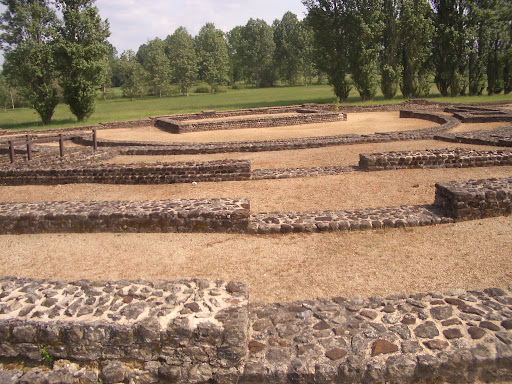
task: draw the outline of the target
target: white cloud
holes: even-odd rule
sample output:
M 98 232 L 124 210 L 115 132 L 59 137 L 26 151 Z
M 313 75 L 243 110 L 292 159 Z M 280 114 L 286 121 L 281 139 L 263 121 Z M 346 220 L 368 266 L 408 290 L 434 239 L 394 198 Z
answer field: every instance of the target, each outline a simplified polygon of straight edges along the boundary
M 180 26 L 185 26 L 190 34 L 196 35 L 205 23 L 212 22 L 220 29 L 226 32 L 238 25 L 245 25 L 250 18 L 260 18 L 271 24 L 275 19 L 279 19 L 288 11 L 294 12 L 301 20 L 304 15 L 305 9 L 300 0 L 247 0 L 243 1 L 229 0 L 98 0 L 94 3 L 98 8 L 102 18 L 109 20 L 111 35 L 109 40 L 117 49 L 119 53 L 125 50 L 130 49 L 137 51 L 139 46 L 147 41 L 156 37 L 164 38 Z M 0 5 L 0 12 L 4 11 L 5 7 Z M 0 57 L 0 65 L 3 61 L 3 57 Z
M 148 40 L 157 37 L 164 38 L 180 26 L 185 26 L 191 35 L 196 35 L 205 23 L 212 22 L 220 29 L 227 31 L 238 25 L 245 25 L 250 18 L 262 18 L 270 24 L 276 19 L 280 19 L 286 11 L 295 12 L 301 19 L 305 13 L 305 9 L 300 0 L 247 0 L 243 2 L 232 0 L 159 0 L 146 1 L 124 0 L 97 0 L 95 5 L 99 8 L 101 17 L 109 19 L 111 34 L 110 42 L 121 52 L 127 49 L 137 50 L 139 46 Z

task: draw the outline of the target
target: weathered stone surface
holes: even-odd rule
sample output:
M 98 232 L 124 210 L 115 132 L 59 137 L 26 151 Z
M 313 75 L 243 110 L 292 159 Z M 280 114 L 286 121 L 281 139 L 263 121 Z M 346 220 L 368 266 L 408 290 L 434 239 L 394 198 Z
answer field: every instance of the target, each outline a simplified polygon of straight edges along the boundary
M 441 376 L 456 382 L 455 372 L 462 373 L 467 381 L 479 377 L 485 381 L 491 373 L 497 378 L 506 378 L 512 374 L 512 340 L 499 319 L 510 315 L 503 303 L 496 305 L 485 292 L 451 291 L 446 296 L 439 294 L 398 295 L 381 301 L 373 311 L 378 315 L 373 320 L 360 314 L 372 307 L 372 300 L 355 297 L 345 300 L 318 299 L 286 304 L 247 304 L 247 288 L 237 283 L 210 282 L 201 280 L 162 281 L 158 282 L 130 281 L 97 283 L 84 281 L 73 283 L 0 278 L 0 308 L 15 308 L 14 313 L 19 313 L 26 305 L 35 307 L 25 319 L 5 320 L 9 312 L 0 314 L 0 357 L 17 357 L 21 364 L 14 374 L 15 384 L 24 383 L 95 383 L 99 380 L 161 384 L 172 382 L 180 384 L 216 381 L 220 383 L 241 382 L 253 383 L 285 381 L 319 383 L 344 382 L 412 382 L 420 380 L 433 380 Z M 442 306 L 439 301 L 455 297 L 462 297 L 474 308 L 485 312 L 485 319 L 472 324 L 500 323 L 500 332 L 478 327 L 459 321 L 459 316 L 479 316 L 461 312 L 454 305 L 451 318 L 444 320 L 436 320 L 431 309 Z M 61 358 L 73 351 L 77 364 L 58 359 L 53 368 L 33 369 L 30 364 L 23 365 L 27 358 L 40 359 L 40 346 L 20 342 L 33 337 L 48 341 L 47 350 L 51 355 Z M 66 307 L 62 298 L 71 296 L 66 304 L 74 308 L 60 317 L 66 321 L 63 330 L 58 327 L 59 316 L 51 323 L 37 324 L 38 317 L 53 309 L 40 305 L 51 296 L 64 311 Z M 97 317 L 94 313 L 78 317 L 81 307 L 102 306 L 109 302 L 109 309 Z M 396 309 L 392 313 L 380 312 L 387 301 Z M 407 314 L 416 320 L 413 326 L 400 322 Z M 398 320 L 393 324 L 386 323 L 383 315 L 395 315 Z M 508 292 L 497 297 L 504 302 L 511 296 Z M 9 305 L 12 299 L 25 304 L 20 307 Z M 133 319 L 130 308 L 135 308 L 140 318 Z M 117 324 L 118 320 L 132 322 L 132 326 Z M 20 295 L 30 296 L 29 303 L 19 299 Z M 176 318 L 169 322 L 168 311 L 176 314 Z M 98 362 L 98 369 L 91 368 L 90 361 Z M 355 312 L 346 307 L 362 307 Z M 206 316 L 217 307 L 217 314 Z M 434 339 L 424 337 L 436 333 Z M 493 290 L 489 293 L 495 295 L 501 292 Z
M 414 329 L 414 332 L 417 337 L 431 339 L 439 335 L 439 332 L 434 322 L 428 321 L 418 326 Z
M 430 312 L 433 318 L 439 320 L 443 320 L 447 319 L 451 317 L 453 313 L 453 308 L 450 306 L 437 306 L 430 309 Z
M 393 353 L 399 351 L 399 347 L 396 345 L 386 340 L 376 340 L 372 345 L 372 356 L 376 356 L 382 354 L 386 354 Z
M 449 347 L 449 343 L 443 340 L 435 339 L 436 340 L 432 340 L 424 341 L 423 344 L 432 350 L 443 350 Z
M 454 328 L 450 329 L 443 330 L 443 334 L 448 340 L 462 338 L 463 336 L 462 331 L 461 333 L 460 329 Z
M 339 348 L 337 348 L 327 351 L 325 354 L 328 358 L 334 361 L 338 360 L 346 356 L 348 352 L 346 350 Z

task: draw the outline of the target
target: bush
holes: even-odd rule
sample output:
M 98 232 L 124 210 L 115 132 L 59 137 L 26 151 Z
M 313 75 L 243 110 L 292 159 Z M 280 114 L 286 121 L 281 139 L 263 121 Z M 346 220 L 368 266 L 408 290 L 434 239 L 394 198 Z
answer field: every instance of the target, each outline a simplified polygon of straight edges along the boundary
M 214 92 L 217 93 L 226 93 L 228 90 L 226 86 L 220 85 L 215 85 L 214 88 Z
M 211 89 L 209 84 L 205 83 L 200 83 L 195 90 L 195 93 L 210 93 Z
M 236 84 L 233 84 L 231 88 L 235 90 L 245 89 L 244 88 L 246 87 L 241 84 L 234 83 Z

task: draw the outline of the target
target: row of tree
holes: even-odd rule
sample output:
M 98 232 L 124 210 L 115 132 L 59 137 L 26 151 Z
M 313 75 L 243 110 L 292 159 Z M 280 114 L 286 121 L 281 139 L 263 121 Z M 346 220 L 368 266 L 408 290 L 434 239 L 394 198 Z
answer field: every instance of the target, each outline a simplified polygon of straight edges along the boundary
M 430 78 L 434 76 L 436 85 L 443 96 L 480 95 L 486 87 L 489 94 L 512 91 L 512 1 L 505 0 L 302 0 L 308 11 L 307 21 L 314 33 L 315 64 L 326 73 L 337 97 L 342 101 L 346 100 L 352 87 L 356 88 L 363 100 L 372 100 L 379 84 L 386 99 L 394 97 L 399 87 L 405 97 L 416 97 L 429 94 Z
M 105 81 L 108 65 L 107 59 L 109 28 L 108 23 L 102 20 L 93 4 L 94 0 L 56 0 L 51 2 L 47 0 L 1 0 L 0 3 L 6 6 L 6 10 L 0 17 L 1 27 L 0 42 L 4 51 L 3 74 L 11 86 L 15 87 L 37 112 L 45 125 L 49 124 L 59 100 L 59 91 L 78 121 L 82 121 L 93 113 L 97 91 L 101 84 Z
M 257 87 L 274 85 L 279 79 L 292 85 L 304 81 L 310 82 L 314 74 L 312 32 L 307 23 L 299 20 L 295 14 L 287 12 L 281 20 L 276 20 L 272 26 L 259 19 L 250 19 L 245 26 L 237 26 L 226 34 L 210 23 L 205 24 L 194 38 L 182 26 L 164 40 L 156 38 L 139 47 L 137 53 L 130 50 L 123 52 L 119 58 L 113 57 L 111 61 L 112 66 L 113 82 L 122 85 L 125 95 L 132 98 L 144 94 L 147 86 L 156 97 L 169 92 L 171 83 L 177 85 L 180 92 L 187 95 L 191 86 L 199 81 L 209 83 L 211 93 L 218 84 L 233 83 L 241 81 L 255 83 Z
M 432 77 L 442 96 L 479 95 L 486 89 L 489 94 L 512 91 L 512 3 L 508 0 L 302 0 L 308 11 L 307 17 L 301 21 L 290 11 L 270 26 L 264 20 L 254 19 L 225 33 L 208 22 L 194 38 L 182 26 L 164 40 L 156 38 L 139 47 L 138 51 L 127 50 L 118 57 L 116 49 L 106 41 L 109 35 L 108 23 L 101 19 L 93 0 L 0 0 L 8 8 L 1 17 L 0 41 L 5 52 L 4 73 L 8 85 L 15 86 L 40 115 L 44 124 L 49 124 L 60 95 L 80 121 L 92 114 L 97 92 L 101 87 L 105 96 L 110 85 L 121 86 L 125 96 L 133 98 L 149 92 L 160 97 L 175 88 L 187 96 L 191 86 L 199 81 L 206 82 L 212 93 L 220 83 L 253 82 L 257 87 L 274 85 L 279 81 L 294 85 L 300 82 L 312 83 L 312 77 L 326 75 L 340 101 L 346 100 L 353 86 L 364 101 L 373 99 L 379 86 L 386 98 L 393 98 L 400 89 L 405 98 L 428 95 Z

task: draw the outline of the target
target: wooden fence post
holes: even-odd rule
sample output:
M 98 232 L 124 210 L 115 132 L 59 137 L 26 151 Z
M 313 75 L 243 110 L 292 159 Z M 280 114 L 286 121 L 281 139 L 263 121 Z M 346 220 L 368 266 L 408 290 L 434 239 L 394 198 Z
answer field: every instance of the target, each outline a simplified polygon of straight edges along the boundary
M 10 139 L 9 144 L 10 162 L 12 163 L 16 162 L 15 161 L 14 142 L 11 140 Z
M 93 134 L 93 151 L 96 152 L 97 150 L 97 130 L 95 129 L 92 130 Z
M 59 141 L 60 153 L 60 157 L 63 157 L 64 155 L 64 145 L 63 134 L 59 134 Z
M 26 135 L 27 139 L 26 138 L 27 142 L 27 160 L 30 161 L 32 156 L 31 155 L 31 148 L 30 135 Z

